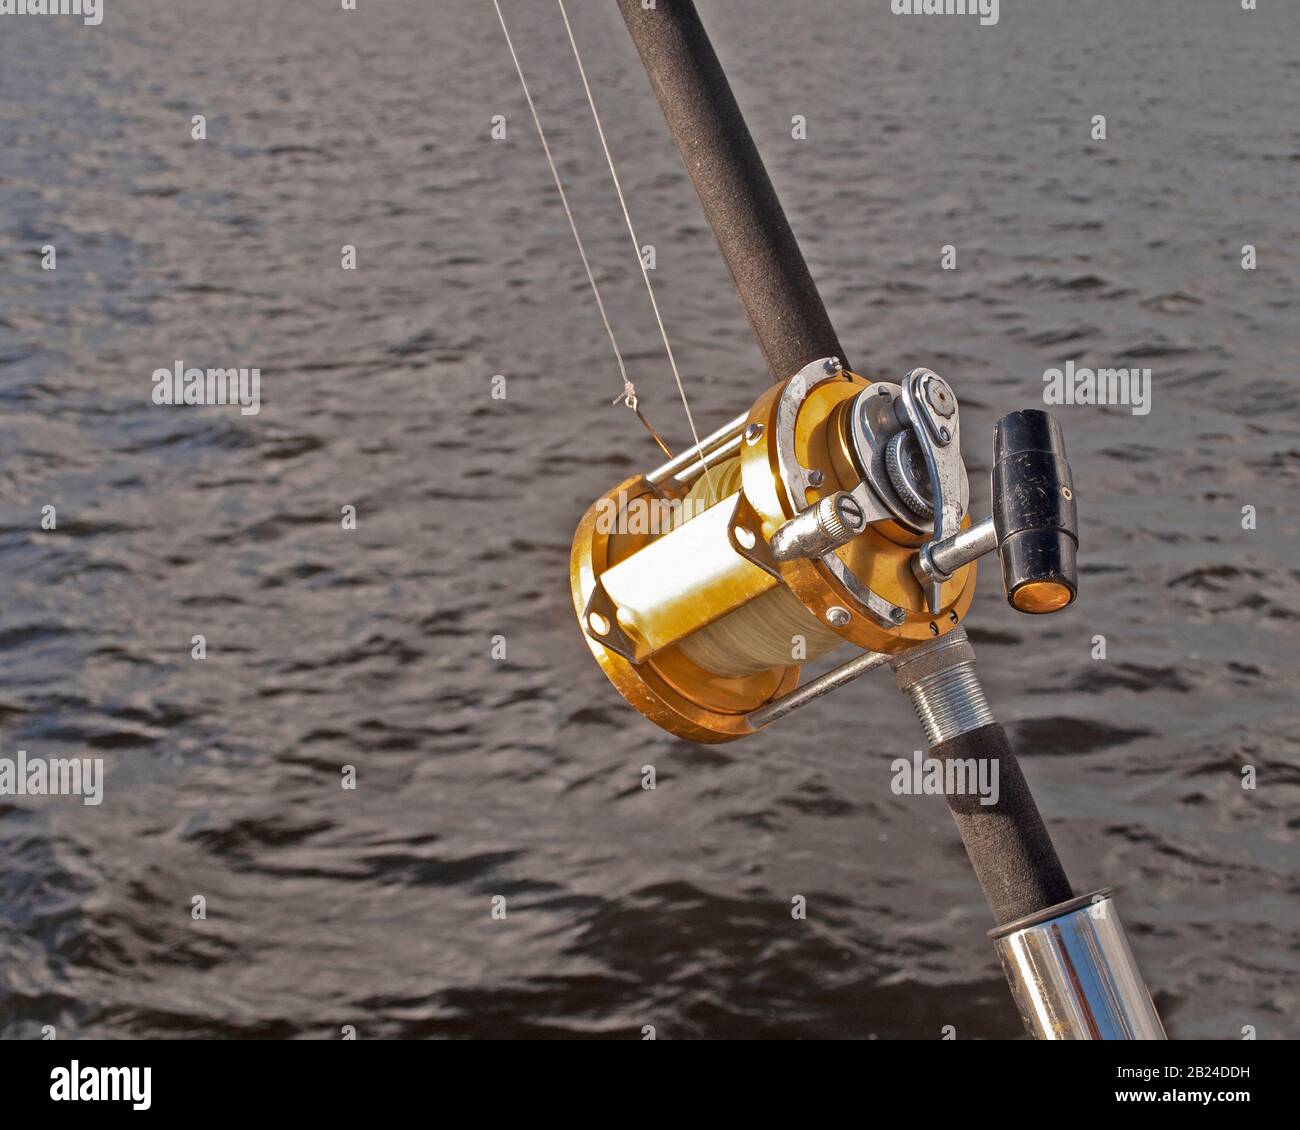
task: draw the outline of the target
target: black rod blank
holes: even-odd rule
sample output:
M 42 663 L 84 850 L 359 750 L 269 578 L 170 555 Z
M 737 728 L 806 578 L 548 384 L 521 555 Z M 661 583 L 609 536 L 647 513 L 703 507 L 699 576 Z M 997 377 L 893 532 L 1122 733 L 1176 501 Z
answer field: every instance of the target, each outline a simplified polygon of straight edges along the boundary
M 653 6 L 644 6 L 641 0 L 619 0 L 620 8 L 717 241 L 773 379 L 783 380 L 816 359 L 836 355 L 847 368 L 848 362 L 725 75 L 692 0 L 657 0 Z

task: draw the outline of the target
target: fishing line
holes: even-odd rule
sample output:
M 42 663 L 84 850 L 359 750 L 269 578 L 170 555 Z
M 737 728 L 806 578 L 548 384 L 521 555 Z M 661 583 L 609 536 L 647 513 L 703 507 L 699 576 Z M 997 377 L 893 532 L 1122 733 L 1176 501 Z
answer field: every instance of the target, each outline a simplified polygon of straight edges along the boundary
M 681 376 L 660 311 L 630 214 L 581 57 L 567 14 L 563 0 L 557 0 L 597 131 L 641 271 L 688 422 L 693 443 L 698 447 L 700 441 Z M 704 473 L 712 489 L 710 466 L 706 458 L 704 465 Z
M 660 448 L 671 459 L 672 453 L 639 408 L 636 390 L 629 376 L 591 267 L 567 196 L 532 97 L 526 81 L 498 0 L 493 0 L 494 5 L 528 106 L 560 198 L 603 323 L 614 351 L 624 387 L 623 392 L 613 403 L 622 402 L 636 414 Z
M 812 662 L 830 653 L 845 642 L 838 634 L 821 624 L 789 590 L 779 585 L 684 638 L 678 646 L 691 660 L 707 670 L 728 677 L 741 677 L 801 662 Z M 697 479 L 688 493 L 687 501 L 699 500 L 707 507 L 742 488 L 740 459 L 734 458 L 717 466 L 717 490 L 703 479 Z M 794 655 L 795 639 L 804 641 L 804 654 L 797 660 Z M 678 512 L 681 516 L 694 512 L 688 504 Z

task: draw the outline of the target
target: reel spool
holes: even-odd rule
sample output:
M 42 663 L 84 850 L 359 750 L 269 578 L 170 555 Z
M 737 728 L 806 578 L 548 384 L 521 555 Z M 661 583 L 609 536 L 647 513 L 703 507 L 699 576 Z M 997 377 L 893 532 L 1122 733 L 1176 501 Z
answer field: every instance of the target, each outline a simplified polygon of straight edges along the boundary
M 654 471 L 625 480 L 595 502 L 578 525 L 571 556 L 571 593 L 588 646 L 618 691 L 647 718 L 680 737 L 709 744 L 741 738 L 900 653 L 958 628 L 973 599 L 976 556 L 1003 545 L 1004 580 L 1013 605 L 1025 611 L 1053 611 L 1073 601 L 1076 527 L 1072 489 L 1059 429 L 1044 412 L 1017 412 L 999 422 L 994 517 L 972 525 L 956 395 L 944 380 L 928 369 L 915 369 L 899 384 L 869 381 L 830 358 L 815 362 L 761 395 L 751 409 Z M 844 644 L 867 652 L 801 688 L 800 667 Z M 1041 476 L 1054 505 L 1024 503 L 1026 476 Z

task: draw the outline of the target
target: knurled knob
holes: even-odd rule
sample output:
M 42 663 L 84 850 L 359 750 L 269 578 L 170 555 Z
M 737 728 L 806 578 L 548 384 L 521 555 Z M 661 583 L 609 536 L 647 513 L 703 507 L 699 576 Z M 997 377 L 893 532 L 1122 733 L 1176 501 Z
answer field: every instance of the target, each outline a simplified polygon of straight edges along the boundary
M 918 517 L 928 519 L 934 516 L 934 503 L 924 492 L 930 489 L 929 479 L 917 441 L 910 428 L 895 433 L 886 445 L 884 463 L 890 481 L 902 502 Z

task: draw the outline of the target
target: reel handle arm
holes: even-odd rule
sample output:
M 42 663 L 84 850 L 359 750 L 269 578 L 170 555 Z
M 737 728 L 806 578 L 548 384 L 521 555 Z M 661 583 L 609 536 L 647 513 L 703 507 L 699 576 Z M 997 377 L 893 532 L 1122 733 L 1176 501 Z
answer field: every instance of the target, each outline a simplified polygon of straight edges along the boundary
M 1056 420 L 1043 410 L 1026 409 L 1005 415 L 996 425 L 992 493 L 993 515 L 958 532 L 920 547 L 912 564 L 922 585 L 949 579 L 959 568 L 996 549 L 1000 560 L 1006 597 L 1013 609 L 1032 614 L 1054 613 L 1072 603 L 1077 594 L 1078 518 L 1070 466 L 1066 457 L 1062 431 Z

